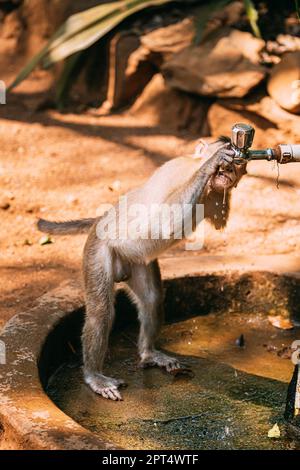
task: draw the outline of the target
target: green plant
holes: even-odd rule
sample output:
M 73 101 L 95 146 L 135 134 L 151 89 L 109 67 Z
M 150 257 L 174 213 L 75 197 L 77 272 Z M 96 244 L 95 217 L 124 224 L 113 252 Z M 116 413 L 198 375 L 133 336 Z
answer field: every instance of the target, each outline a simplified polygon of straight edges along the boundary
M 295 5 L 298 18 L 300 21 L 300 5 L 299 0 L 295 0 Z
M 257 24 L 258 18 L 258 13 L 252 1 L 250 0 L 244 0 L 245 7 L 246 11 L 250 24 L 255 36 L 260 38 L 261 34 Z
M 160 6 L 169 3 L 174 0 L 123 0 L 100 5 L 70 16 L 55 33 L 48 42 L 42 49 L 22 70 L 11 85 L 10 89 L 14 88 L 30 74 L 35 67 L 39 64 L 46 68 L 81 51 L 85 50 L 108 33 L 119 24 L 128 17 L 137 12 L 152 6 Z
M 83 52 L 85 51 L 115 28 L 119 24 L 130 16 L 147 8 L 161 6 L 172 2 L 187 3 L 182 0 L 124 0 L 120 1 L 114 1 L 110 3 L 102 4 L 71 16 L 61 26 L 37 55 L 23 68 L 9 88 L 10 89 L 14 88 L 28 76 L 39 63 L 45 68 L 52 66 L 58 61 L 65 60 L 64 68 L 57 86 L 57 101 L 59 105 L 62 105 L 67 95 L 72 77 L 72 81 L 81 72 L 83 62 L 82 57 Z M 197 19 L 196 28 L 196 42 L 199 42 L 205 25 L 215 10 L 224 6 L 233 0 L 219 0 L 203 5 L 201 16 Z M 251 0 L 244 0 L 246 11 L 253 31 L 256 36 L 261 36 L 257 23 L 258 14 Z M 203 4 L 203 0 L 198 2 Z

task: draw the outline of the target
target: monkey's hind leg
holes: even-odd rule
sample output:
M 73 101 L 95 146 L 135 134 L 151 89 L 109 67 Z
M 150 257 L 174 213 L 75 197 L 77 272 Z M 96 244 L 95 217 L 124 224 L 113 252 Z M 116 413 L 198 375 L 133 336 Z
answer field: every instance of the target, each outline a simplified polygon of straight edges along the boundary
M 138 315 L 140 323 L 140 331 L 138 343 L 139 353 L 142 367 L 153 366 L 158 366 L 164 368 L 169 372 L 176 369 L 180 369 L 180 365 L 176 358 L 171 357 L 155 349 L 155 341 L 158 335 L 163 319 L 163 293 L 159 266 L 156 260 L 147 265 L 136 265 L 132 266 L 131 277 L 127 284 L 129 288 L 132 299 L 136 303 L 138 310 Z
M 106 398 L 114 400 L 121 400 L 122 398 L 118 388 L 124 384 L 124 381 L 108 377 L 102 374 L 104 360 L 108 346 L 109 336 L 114 318 L 114 292 L 113 263 L 112 256 L 108 247 L 94 243 L 88 240 L 85 251 L 84 262 L 85 293 L 86 295 L 86 318 L 82 336 L 84 368 L 84 377 L 85 381 L 91 388 L 95 392 Z

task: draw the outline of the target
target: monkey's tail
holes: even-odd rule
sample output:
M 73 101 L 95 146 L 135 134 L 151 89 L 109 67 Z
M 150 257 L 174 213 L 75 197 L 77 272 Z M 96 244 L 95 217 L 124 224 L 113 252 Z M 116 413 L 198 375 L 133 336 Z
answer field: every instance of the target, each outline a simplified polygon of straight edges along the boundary
M 97 219 L 95 218 L 86 218 L 84 219 L 67 221 L 65 222 L 53 222 L 42 219 L 38 219 L 37 226 L 40 231 L 45 233 L 58 235 L 87 233 Z

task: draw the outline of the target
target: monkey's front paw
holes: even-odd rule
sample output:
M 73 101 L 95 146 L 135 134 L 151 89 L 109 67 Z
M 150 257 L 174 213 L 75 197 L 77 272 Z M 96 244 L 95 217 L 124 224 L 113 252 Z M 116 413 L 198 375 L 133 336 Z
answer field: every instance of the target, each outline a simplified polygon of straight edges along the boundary
M 221 149 L 218 156 L 218 166 L 223 167 L 221 168 L 225 169 L 231 166 L 233 162 L 235 153 L 233 149 L 224 147 L 226 148 Z
M 176 358 L 171 357 L 159 351 L 154 351 L 146 354 L 142 356 L 140 364 L 143 368 L 154 366 L 165 368 L 167 372 L 171 372 L 175 370 L 181 369 L 181 366 L 179 362 Z
M 126 385 L 124 381 L 120 379 L 116 379 L 108 377 L 98 373 L 84 373 L 84 380 L 90 387 L 94 392 L 102 396 L 102 397 L 116 401 L 118 400 L 122 400 L 122 397 L 118 389 L 118 388 L 123 387 Z

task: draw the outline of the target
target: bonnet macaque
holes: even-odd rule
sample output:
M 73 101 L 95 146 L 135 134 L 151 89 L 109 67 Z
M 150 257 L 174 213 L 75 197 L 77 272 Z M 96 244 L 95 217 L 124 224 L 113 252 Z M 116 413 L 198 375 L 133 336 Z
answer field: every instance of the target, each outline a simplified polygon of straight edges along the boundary
M 152 222 L 148 209 L 155 203 L 158 208 L 163 204 L 191 207 L 192 229 L 198 224 L 195 215 L 196 204 L 204 203 L 204 216 L 218 229 L 225 227 L 229 211 L 230 190 L 235 187 L 246 170 L 245 165 L 237 165 L 232 162 L 234 154 L 229 139 L 223 137 L 209 144 L 198 155 L 172 159 L 157 169 L 144 185 L 126 194 L 127 212 L 121 211 L 120 202 L 100 217 L 66 222 L 51 222 L 40 219 L 38 223 L 39 230 L 52 234 L 62 234 L 89 233 L 84 250 L 83 266 L 86 306 L 86 316 L 82 336 L 84 368 L 84 379 L 93 391 L 108 399 L 122 400 L 119 388 L 125 383 L 120 379 L 104 376 L 103 366 L 114 317 L 114 283 L 123 282 L 137 307 L 140 326 L 138 345 L 141 366 L 159 366 L 170 372 L 181 367 L 177 359 L 164 354 L 154 347 L 163 318 L 163 299 L 161 277 L 157 259 L 161 253 L 178 241 L 175 235 L 184 223 L 183 218 L 173 217 L 169 230 L 168 237 L 162 235 L 161 227 L 157 227 L 159 236 L 154 239 L 149 236 L 144 236 Z M 139 232 L 135 236 L 127 238 L 116 236 L 116 225 L 110 222 L 117 220 L 117 227 L 123 229 L 125 225 L 130 223 L 130 209 L 135 204 L 142 205 L 145 209 Z M 109 227 L 105 237 L 101 236 L 101 229 Z

